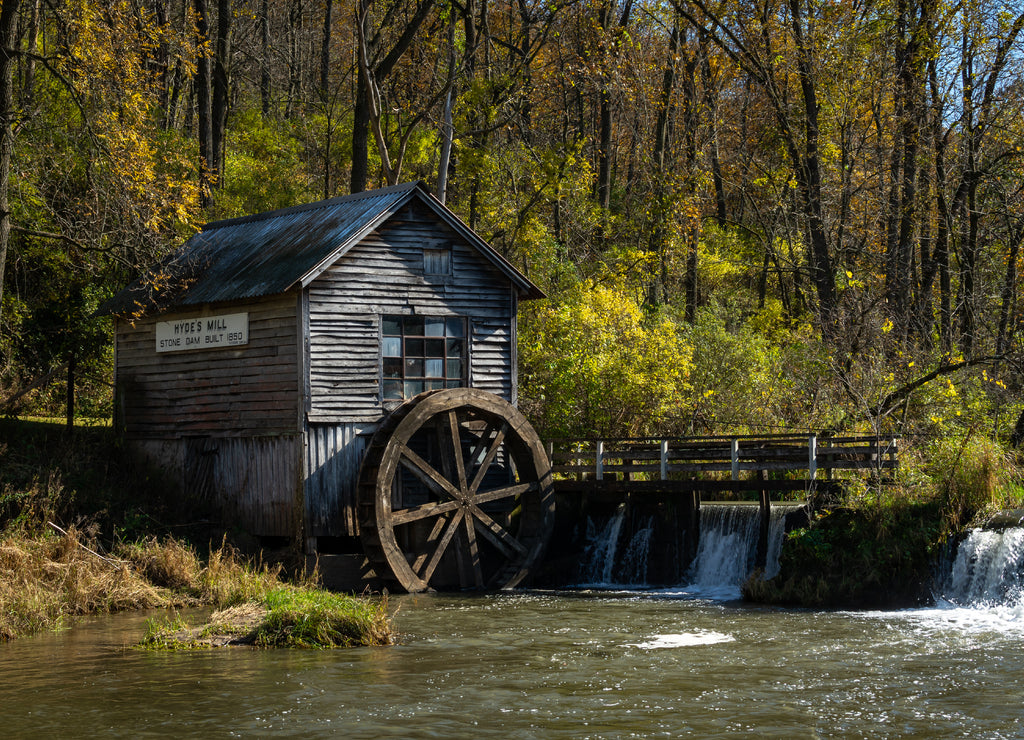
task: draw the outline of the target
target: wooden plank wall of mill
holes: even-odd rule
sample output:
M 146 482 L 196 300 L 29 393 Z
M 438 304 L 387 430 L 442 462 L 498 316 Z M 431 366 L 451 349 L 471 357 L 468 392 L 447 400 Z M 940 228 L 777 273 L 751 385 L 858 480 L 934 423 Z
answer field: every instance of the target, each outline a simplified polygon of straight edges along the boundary
M 379 315 L 395 314 L 469 317 L 471 326 L 470 359 L 470 384 L 511 400 L 515 396 L 513 384 L 514 302 L 513 288 L 508 279 L 421 205 L 412 212 L 410 206 L 354 248 L 309 286 L 310 403 L 307 416 L 311 422 L 378 422 L 384 413 L 380 398 L 380 372 Z M 452 276 L 424 276 L 422 249 L 454 244 Z
M 134 327 L 119 319 L 116 346 L 116 381 L 118 389 L 119 420 L 129 437 L 166 439 L 187 436 L 213 435 L 250 436 L 299 432 L 300 381 L 299 374 L 297 298 L 294 293 L 244 303 L 221 305 L 204 310 L 184 311 L 136 321 Z M 155 352 L 155 326 L 159 322 L 246 311 L 249 315 L 249 344 L 241 347 L 166 353 Z
M 305 524 L 307 537 L 342 536 L 357 536 L 359 531 L 355 506 L 359 468 L 374 425 L 340 423 L 336 424 L 309 424 L 306 448 L 306 468 L 309 473 L 305 482 L 306 520 Z
M 180 312 L 137 321 L 133 327 L 120 320 L 116 340 L 116 378 L 118 386 L 118 417 L 128 437 L 148 458 L 177 477 L 185 495 L 220 504 L 226 520 L 260 536 L 295 536 L 300 519 L 302 484 L 302 438 L 299 426 L 299 410 L 301 406 L 298 343 L 298 296 L 294 293 L 265 299 Z M 156 322 L 241 312 L 249 313 L 249 344 L 242 347 L 157 354 L 155 350 Z

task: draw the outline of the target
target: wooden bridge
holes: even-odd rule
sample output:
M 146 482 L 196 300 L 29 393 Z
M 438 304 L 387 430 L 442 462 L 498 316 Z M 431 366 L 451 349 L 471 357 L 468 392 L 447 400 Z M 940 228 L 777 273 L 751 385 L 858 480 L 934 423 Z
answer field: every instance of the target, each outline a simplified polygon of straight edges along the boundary
M 898 465 L 898 446 L 896 437 L 837 436 L 810 434 L 659 439 L 564 439 L 547 441 L 547 448 L 557 489 L 566 492 L 681 492 L 720 493 L 809 491 L 820 481 L 831 481 L 837 471 L 867 471 L 879 480 L 885 480 Z

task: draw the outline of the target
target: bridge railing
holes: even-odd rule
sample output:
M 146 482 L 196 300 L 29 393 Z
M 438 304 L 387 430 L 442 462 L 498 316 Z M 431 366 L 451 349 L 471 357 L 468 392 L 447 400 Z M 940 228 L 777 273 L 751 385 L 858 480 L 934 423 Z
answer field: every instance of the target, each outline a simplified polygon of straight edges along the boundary
M 667 480 L 704 477 L 723 478 L 738 481 L 744 471 L 784 471 L 803 474 L 800 478 L 814 480 L 821 475 L 830 479 L 834 471 L 855 470 L 890 471 L 898 467 L 898 437 L 837 436 L 810 434 L 779 436 L 750 436 L 656 439 L 558 439 L 548 441 L 548 452 L 555 476 L 578 480 Z

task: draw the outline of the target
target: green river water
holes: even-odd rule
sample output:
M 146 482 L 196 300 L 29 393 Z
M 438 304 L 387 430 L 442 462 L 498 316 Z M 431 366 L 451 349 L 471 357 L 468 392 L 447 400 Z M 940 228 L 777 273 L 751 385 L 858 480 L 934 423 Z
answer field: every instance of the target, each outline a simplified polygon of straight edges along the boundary
M 225 649 L 155 653 L 129 648 L 144 632 L 144 616 L 124 615 L 93 619 L 58 634 L 45 634 L 0 646 L 0 732 L 5 738 L 124 737 L 555 738 L 754 737 L 797 738 L 1005 738 L 1024 737 L 1024 614 L 1019 606 L 932 609 L 882 613 L 843 613 L 765 609 L 706 599 L 690 592 L 612 592 L 518 593 L 482 596 L 392 596 L 401 640 L 395 647 L 336 651 Z

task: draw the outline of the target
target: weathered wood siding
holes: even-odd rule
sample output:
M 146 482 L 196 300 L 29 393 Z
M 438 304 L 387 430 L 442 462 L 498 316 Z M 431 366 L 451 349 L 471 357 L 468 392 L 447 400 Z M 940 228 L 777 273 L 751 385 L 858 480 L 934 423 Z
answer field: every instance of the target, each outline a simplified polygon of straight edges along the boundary
M 302 437 L 298 435 L 277 435 L 261 437 L 192 437 L 164 440 L 153 439 L 133 440 L 134 447 L 174 478 L 181 491 L 192 500 L 211 502 L 220 509 L 225 522 L 259 536 L 296 537 L 300 530 L 302 483 Z
M 217 503 L 227 521 L 259 536 L 296 536 L 302 517 L 303 440 L 300 427 L 301 389 L 298 295 L 293 293 L 266 299 L 138 320 L 133 327 L 122 319 L 117 324 L 115 373 L 119 422 L 135 445 L 177 480 L 185 494 Z M 240 347 L 167 353 L 155 352 L 156 322 L 248 311 L 249 344 Z
M 298 303 L 295 292 L 271 298 L 199 311 L 182 312 L 139 320 L 133 326 L 119 319 L 116 334 L 116 372 L 118 420 L 130 438 L 166 439 L 187 436 L 259 436 L 278 433 L 299 433 L 301 398 Z M 239 347 L 157 354 L 155 350 L 156 322 L 243 311 L 249 314 L 249 344 Z
M 306 454 L 307 477 L 305 482 L 306 520 L 307 537 L 340 536 L 358 536 L 358 526 L 355 505 L 358 474 L 365 450 L 375 425 L 353 424 L 310 424 L 307 435 Z
M 509 280 L 422 205 L 409 206 L 358 244 L 308 287 L 309 381 L 308 420 L 317 423 L 373 423 L 386 412 L 381 402 L 381 359 L 379 316 L 388 315 L 459 316 L 469 318 L 469 384 L 515 401 L 515 293 Z M 451 276 L 423 275 L 423 249 L 453 245 Z

